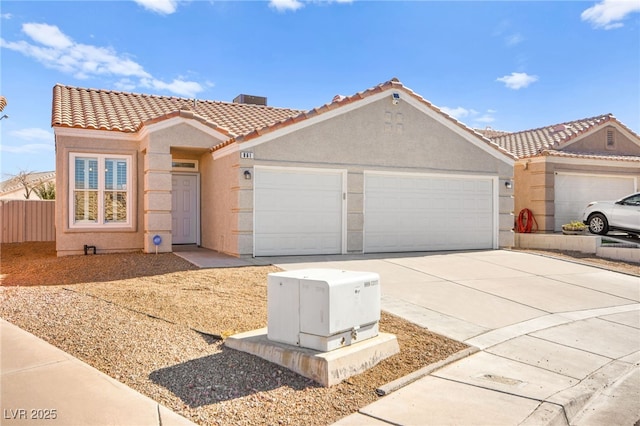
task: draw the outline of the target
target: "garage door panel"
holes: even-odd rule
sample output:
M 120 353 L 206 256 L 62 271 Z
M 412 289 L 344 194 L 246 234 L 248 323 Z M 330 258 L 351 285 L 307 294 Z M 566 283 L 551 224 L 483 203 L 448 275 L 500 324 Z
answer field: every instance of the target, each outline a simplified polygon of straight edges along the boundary
M 336 171 L 330 172 L 305 170 L 269 169 L 257 168 L 255 174 L 254 199 L 255 218 L 254 227 L 254 253 L 259 256 L 311 254 L 335 254 L 342 252 L 342 223 L 343 219 L 342 180 L 342 172 Z
M 562 230 L 562 225 L 581 218 L 582 213 L 587 204 L 592 201 L 605 200 L 615 200 L 634 192 L 636 188 L 635 178 L 626 176 L 587 175 L 583 174 L 555 173 L 554 188 L 555 195 L 554 206 L 555 210 L 554 215 L 554 230 L 558 232 Z
M 365 252 L 376 252 L 446 250 L 488 248 L 493 248 L 494 220 L 493 182 L 491 178 L 460 178 L 429 176 L 401 175 L 383 175 L 367 174 L 365 178 Z

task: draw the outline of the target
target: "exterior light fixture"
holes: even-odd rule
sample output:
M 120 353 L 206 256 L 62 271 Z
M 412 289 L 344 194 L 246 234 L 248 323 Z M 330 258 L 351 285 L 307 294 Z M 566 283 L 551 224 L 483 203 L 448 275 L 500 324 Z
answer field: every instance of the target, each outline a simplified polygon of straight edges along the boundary
M 400 99 L 400 94 L 398 93 L 393 93 L 392 96 L 392 102 L 395 106 L 396 105 L 399 103 Z
M 505 187 L 506 189 L 510 189 L 512 188 L 512 184 L 511 181 L 507 180 L 506 182 L 505 180 Z
M 252 176 L 251 177 L 251 172 L 249 170 L 245 170 L 244 172 L 244 176 L 245 180 L 251 180 Z

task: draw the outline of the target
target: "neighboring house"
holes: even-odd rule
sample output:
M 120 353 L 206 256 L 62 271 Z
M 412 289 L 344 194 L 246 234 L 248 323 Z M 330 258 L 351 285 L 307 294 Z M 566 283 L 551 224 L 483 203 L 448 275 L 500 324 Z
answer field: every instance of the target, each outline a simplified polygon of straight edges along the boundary
M 25 200 L 26 191 L 24 185 L 15 177 L 13 177 L 0 182 L 0 200 Z M 26 180 L 27 185 L 32 188 L 41 184 L 54 184 L 56 179 L 56 175 L 55 171 L 48 171 L 46 172 L 37 172 L 29 173 Z M 29 199 L 36 200 L 41 199 L 35 191 L 31 191 Z
M 160 237 L 159 252 L 170 252 L 173 244 L 194 244 L 237 256 L 254 256 L 445 250 L 490 249 L 513 245 L 513 157 L 499 146 L 441 111 L 395 79 L 348 97 L 338 96 L 330 103 L 306 112 L 262 105 L 194 100 L 79 88 L 57 85 L 53 89 L 52 125 L 56 136 L 57 197 L 56 240 L 58 255 L 82 254 L 84 245 L 95 245 L 101 252 L 141 250 L 155 252 L 154 237 Z M 264 98 L 241 96 L 235 100 L 266 103 Z
M 582 211 L 590 201 L 603 200 L 614 200 L 637 191 L 640 178 L 640 137 L 610 114 L 553 125 L 537 129 L 511 133 L 489 130 L 477 130 L 517 157 L 514 173 L 515 214 L 526 208 L 531 210 L 538 225 L 539 231 L 548 232 L 561 231 L 562 225 L 581 218 Z

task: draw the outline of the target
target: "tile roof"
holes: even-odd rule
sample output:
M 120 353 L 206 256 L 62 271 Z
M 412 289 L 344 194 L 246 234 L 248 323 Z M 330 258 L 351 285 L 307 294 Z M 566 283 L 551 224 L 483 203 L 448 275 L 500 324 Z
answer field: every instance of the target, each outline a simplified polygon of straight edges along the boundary
M 474 132 L 475 131 L 490 139 L 500 136 L 502 136 L 510 133 L 511 132 L 497 130 L 490 128 L 492 127 L 488 127 L 484 129 L 474 129 Z
M 299 114 L 300 110 L 245 104 L 140 94 L 106 90 L 79 88 L 57 84 L 53 89 L 52 126 L 113 131 L 132 133 L 138 132 L 143 126 L 177 116 L 183 116 L 193 118 L 231 137 L 248 133 L 257 128 L 261 128 Z
M 428 101 L 424 98 L 405 86 L 395 77 L 390 80 L 350 96 L 336 95 L 331 102 L 315 108 L 306 112 L 302 112 L 296 116 L 289 117 L 279 122 L 261 128 L 257 128 L 249 133 L 234 138 L 220 144 L 212 148 L 213 151 L 220 149 L 234 142 L 244 142 L 295 123 L 297 123 L 344 106 L 361 100 L 373 95 L 389 90 L 400 90 L 439 114 L 475 137 L 480 139 L 488 145 L 513 159 L 513 154 L 501 147 L 493 141 L 475 130 L 470 128 L 446 113 Z
M 635 135 L 635 133 L 622 124 L 611 113 L 598 116 L 547 126 L 541 128 L 510 133 L 505 132 L 501 134 L 489 136 L 492 140 L 503 148 L 514 154 L 518 158 L 522 158 L 540 155 L 544 151 L 548 152 L 559 148 L 576 138 L 592 130 L 597 127 L 614 122 L 621 126 L 631 133 Z M 613 158 L 610 156 L 601 156 L 604 158 Z
M 308 111 L 244 104 L 139 94 L 115 91 L 72 87 L 59 84 L 53 87 L 52 127 L 91 129 L 132 133 L 138 132 L 144 126 L 173 117 L 180 116 L 196 119 L 228 136 L 227 140 L 213 147 L 214 151 L 235 142 L 244 142 L 276 130 L 350 104 L 387 90 L 400 90 L 439 114 L 462 129 L 508 157 L 514 157 L 511 153 L 481 133 L 466 126 L 402 84 L 396 77 L 388 81 L 351 96 L 335 96 L 331 102 Z
M 45 172 L 27 172 L 26 180 L 27 184 L 36 184 L 40 182 L 44 182 L 55 179 L 56 173 L 55 171 L 49 171 Z M 12 176 L 12 177 L 1 182 L 0 183 L 0 193 L 8 192 L 23 188 L 23 185 L 20 181 L 16 176 Z
M 0 112 L 3 111 L 7 104 L 6 98 L 4 96 L 0 96 Z

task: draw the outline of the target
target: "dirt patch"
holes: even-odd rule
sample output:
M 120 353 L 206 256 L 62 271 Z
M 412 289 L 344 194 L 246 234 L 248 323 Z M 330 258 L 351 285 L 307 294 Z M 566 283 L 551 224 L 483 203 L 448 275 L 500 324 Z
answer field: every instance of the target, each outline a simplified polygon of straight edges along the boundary
M 227 348 L 211 334 L 225 334 L 266 327 L 266 278 L 268 273 L 279 270 L 272 266 L 199 270 L 173 254 L 144 255 L 140 253 L 57 257 L 52 243 L 2 244 L 1 261 L 0 316 L 49 342 L 199 424 L 256 424 L 327 425 L 378 399 L 376 388 L 464 349 L 464 344 L 440 336 L 395 316 L 382 312 L 380 330 L 397 335 L 401 352 L 366 372 L 330 388 L 325 388 L 288 370 L 253 356 Z
M 56 257 L 55 242 L 30 242 L 22 243 L 1 244 L 0 253 L 0 273 L 2 277 L 1 286 L 30 286 L 72 284 L 79 283 L 114 281 L 147 276 L 154 276 L 179 271 L 196 270 L 195 266 L 181 258 L 170 253 L 147 255 L 140 252 L 136 253 Z

